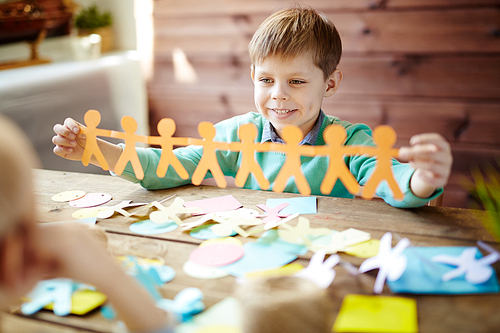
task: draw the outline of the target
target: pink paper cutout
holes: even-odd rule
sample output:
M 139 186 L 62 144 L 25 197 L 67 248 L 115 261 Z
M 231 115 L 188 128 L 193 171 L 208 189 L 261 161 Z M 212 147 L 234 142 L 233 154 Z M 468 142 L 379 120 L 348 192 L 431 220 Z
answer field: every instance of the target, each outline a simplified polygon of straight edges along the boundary
M 216 267 L 226 266 L 239 260 L 243 257 L 245 252 L 243 247 L 231 244 L 225 243 L 215 243 L 215 244 L 199 247 L 192 251 L 189 257 L 189 260 L 195 263 L 203 266 Z
M 224 211 L 235 210 L 243 206 L 234 196 L 230 195 L 218 197 L 212 198 L 199 200 L 189 201 L 184 202 L 184 206 L 189 208 L 192 207 L 200 207 L 203 211 L 199 213 L 192 213 L 193 216 Z
M 263 204 L 257 204 L 256 206 L 265 212 L 264 213 L 264 214 L 259 215 L 256 217 L 265 217 L 262 222 L 267 223 L 273 221 L 280 221 L 282 217 L 287 217 L 291 215 L 287 214 L 279 214 L 279 211 L 283 210 L 285 208 L 290 204 L 287 203 L 283 203 L 273 208 L 267 206 Z
M 85 208 L 99 206 L 108 202 L 112 199 L 111 195 L 103 193 L 88 193 L 83 197 L 79 199 L 68 202 L 70 206 L 80 208 Z

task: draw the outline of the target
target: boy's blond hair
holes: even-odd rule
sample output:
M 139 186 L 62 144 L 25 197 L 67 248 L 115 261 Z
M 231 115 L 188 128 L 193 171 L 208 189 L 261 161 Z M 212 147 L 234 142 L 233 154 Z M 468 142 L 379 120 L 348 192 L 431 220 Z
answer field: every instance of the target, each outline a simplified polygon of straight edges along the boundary
M 22 219 L 32 213 L 34 205 L 33 199 L 32 174 L 32 168 L 37 165 L 36 155 L 31 144 L 22 131 L 13 123 L 0 115 L 0 219 L 0 237 Z
M 342 49 L 341 40 L 338 32 L 333 23 L 323 14 L 311 8 L 294 7 L 289 9 L 285 9 L 277 12 L 268 17 L 259 27 L 255 33 L 249 45 L 249 52 L 253 70 L 255 65 L 261 63 L 267 56 L 278 56 L 286 59 L 300 54 L 311 53 L 315 65 L 323 71 L 325 81 L 335 70 L 340 60 Z
M 252 279 L 236 291 L 235 296 L 239 299 L 242 311 L 242 323 L 243 333 L 291 333 L 295 332 L 324 333 L 331 332 L 334 319 L 334 303 L 327 290 L 319 288 L 315 283 L 302 278 L 291 276 L 279 276 L 259 279 Z

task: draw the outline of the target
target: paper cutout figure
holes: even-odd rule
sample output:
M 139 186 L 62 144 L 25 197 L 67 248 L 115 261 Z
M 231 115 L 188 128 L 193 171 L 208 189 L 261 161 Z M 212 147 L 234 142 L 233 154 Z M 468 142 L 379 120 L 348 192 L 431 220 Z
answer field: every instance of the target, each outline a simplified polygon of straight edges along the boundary
M 196 278 L 201 279 L 215 279 L 225 277 L 229 275 L 226 271 L 220 268 L 214 267 L 210 267 L 198 264 L 188 260 L 183 264 L 183 270 L 186 275 Z
M 319 236 L 331 234 L 331 230 L 327 228 L 311 228 L 309 220 L 305 218 L 300 216 L 298 220 L 297 225 L 293 227 L 288 224 L 284 224 L 279 227 L 278 234 L 280 238 L 290 243 L 300 244 L 304 244 L 307 246 L 311 246 L 311 241 L 306 236 Z
M 315 253 L 311 258 L 308 266 L 302 270 L 298 272 L 295 276 L 309 280 L 313 282 L 320 288 L 326 288 L 330 286 L 334 279 L 336 274 L 333 268 L 335 266 L 340 262 L 340 256 L 335 254 L 331 256 L 323 262 L 326 252 L 323 250 Z
M 368 258 L 376 256 L 378 254 L 379 246 L 380 243 L 379 240 L 373 239 L 367 241 L 350 246 L 349 246 L 345 248 L 344 253 L 354 256 L 362 258 Z
M 166 207 L 157 202 L 153 202 L 152 205 L 159 209 L 159 211 L 152 212 L 149 217 L 152 222 L 161 224 L 166 222 L 170 219 L 174 221 L 179 225 L 183 223 L 177 215 L 180 214 L 187 214 L 196 213 L 201 211 L 201 209 L 196 207 L 191 208 L 187 208 L 183 206 L 184 200 L 178 197 L 177 197 L 172 204 L 168 207 Z
M 483 242 L 479 240 L 477 242 L 478 246 L 489 253 L 496 253 L 500 258 L 500 253 L 494 249 L 494 248 Z
M 301 156 L 314 156 L 314 147 L 305 145 L 299 145 L 303 138 L 303 134 L 299 127 L 293 126 L 287 126 L 283 129 L 282 138 L 287 143 L 283 145 L 277 144 L 272 145 L 273 149 L 282 151 L 286 154 L 287 158 L 275 180 L 272 190 L 275 192 L 283 192 L 289 178 L 294 177 L 296 185 L 300 193 L 304 195 L 309 195 L 311 192 L 308 182 L 303 173 L 301 167 Z
M 324 130 L 323 137 L 326 143 L 326 146 L 319 146 L 315 147 L 317 155 L 327 155 L 329 159 L 328 169 L 320 187 L 321 193 L 327 195 L 331 193 L 337 180 L 340 180 L 349 192 L 354 195 L 359 192 L 359 184 L 345 164 L 344 157 L 346 155 L 354 155 L 358 153 L 359 148 L 354 146 L 343 146 L 347 136 L 345 129 L 340 125 L 330 125 Z
M 302 215 L 305 214 L 317 214 L 317 198 L 309 196 L 310 197 L 304 197 L 282 198 L 271 198 L 266 200 L 266 205 L 270 207 L 275 207 L 282 203 L 287 203 L 290 204 L 279 212 L 282 214 L 289 214 L 289 215 L 297 213 Z
M 80 290 L 76 290 L 71 296 L 71 309 L 70 313 L 77 315 L 84 315 L 104 304 L 107 300 L 107 296 L 97 291 L 88 289 L 84 289 Z M 51 310 L 53 311 L 53 302 L 44 307 L 44 309 Z
M 101 120 L 101 114 L 96 110 L 88 110 L 84 116 L 84 121 L 87 127 L 80 127 L 80 132 L 86 135 L 86 143 L 84 151 L 82 158 L 82 164 L 86 166 L 88 165 L 92 156 L 95 156 L 100 165 L 103 170 L 108 170 L 109 168 L 108 164 L 98 145 L 97 140 L 97 136 L 103 136 L 110 137 L 112 131 L 108 130 L 98 129 L 97 128 Z
M 434 256 L 445 254 L 454 257 L 459 257 L 467 247 L 408 247 L 403 253 L 407 258 L 407 268 L 401 277 L 395 281 L 387 281 L 387 284 L 393 293 L 434 294 L 469 294 L 498 293 L 500 289 L 496 274 L 492 274 L 489 280 L 480 284 L 473 284 L 467 281 L 463 275 L 447 281 L 442 280 L 443 274 L 452 271 L 455 267 L 431 261 Z M 482 256 L 480 252 L 476 250 L 476 259 L 480 259 Z M 428 260 L 433 266 L 426 263 Z
M 225 211 L 235 210 L 244 206 L 232 195 L 227 195 L 225 196 L 217 197 L 199 200 L 189 201 L 185 201 L 184 204 L 185 207 L 198 207 L 202 209 L 202 212 L 198 213 L 194 213 L 193 215 L 199 215 L 209 213 L 213 213 Z
M 112 199 L 112 196 L 108 194 L 104 193 L 89 193 L 84 196 L 78 199 L 70 201 L 69 204 L 71 207 L 86 208 L 103 205 L 108 202 Z
M 365 260 L 361 265 L 358 272 L 363 273 L 373 269 L 379 268 L 379 272 L 378 272 L 374 287 L 374 293 L 381 294 L 385 280 L 394 281 L 400 278 L 403 274 L 407 266 L 407 257 L 401 253 L 411 244 L 407 238 L 401 239 L 393 249 L 391 244 L 392 240 L 392 234 L 389 232 L 384 234 L 380 240 L 379 253 L 374 257 Z
M 280 211 L 285 208 L 290 204 L 286 203 L 282 203 L 272 208 L 267 206 L 263 204 L 257 204 L 256 206 L 265 212 L 264 213 L 264 214 L 259 215 L 258 217 L 264 217 L 263 222 L 266 223 L 274 221 L 275 222 L 279 222 L 283 216 L 288 218 L 289 214 L 279 214 Z
M 188 145 L 188 138 L 172 137 L 176 129 L 175 122 L 169 118 L 163 118 L 158 122 L 157 127 L 158 132 L 161 136 L 157 137 L 148 137 L 147 143 L 160 145 L 162 150 L 161 156 L 156 171 L 158 177 L 163 178 L 166 174 L 168 167 L 171 165 L 177 173 L 182 179 L 188 179 L 189 175 L 174 153 L 172 153 L 175 145 Z
M 224 217 L 214 216 L 213 220 L 220 223 L 212 227 L 212 231 L 217 234 L 224 237 L 229 236 L 234 231 L 244 237 L 248 237 L 252 234 L 242 229 L 240 226 L 254 226 L 259 225 L 263 223 L 263 221 L 259 219 L 250 217 L 251 218 L 247 218 L 241 214 L 239 210 L 234 210 L 236 211 L 231 211 L 229 217 Z
M 336 233 L 333 233 L 331 237 L 330 243 L 325 246 L 317 245 L 317 243 L 313 243 L 309 248 L 310 251 L 316 252 L 320 250 L 324 250 L 328 254 L 332 254 L 337 252 L 344 251 L 350 246 L 364 242 L 370 240 L 371 237 L 369 233 L 359 230 L 352 228 Z
M 375 168 L 369 179 L 365 184 L 361 194 L 362 198 L 369 199 L 373 197 L 378 186 L 384 179 L 388 184 L 389 188 L 392 190 L 394 199 L 399 200 L 404 200 L 404 195 L 401 191 L 398 184 L 394 178 L 392 171 L 392 159 L 398 156 L 399 149 L 392 148 L 395 143 L 397 138 L 396 133 L 390 126 L 384 125 L 376 127 L 373 133 L 373 139 L 377 147 L 368 147 L 364 146 L 359 148 L 359 153 L 377 157 L 377 162 Z
M 121 121 L 121 126 L 125 132 L 111 131 L 111 137 L 125 140 L 125 146 L 115 166 L 114 173 L 121 175 L 128 162 L 130 162 L 133 168 L 136 178 L 140 180 L 144 179 L 144 173 L 135 148 L 136 142 L 148 142 L 147 138 L 141 135 L 134 134 L 137 130 L 137 123 L 134 118 L 128 116 L 124 116 Z
M 203 240 L 219 238 L 225 237 L 227 236 L 221 236 L 213 232 L 211 228 L 218 224 L 206 224 L 195 228 L 191 230 L 189 234 L 194 238 Z M 238 234 L 234 231 L 233 231 L 230 236 L 234 236 Z
M 302 245 L 290 243 L 285 241 L 278 236 L 278 230 L 272 229 L 265 232 L 258 238 L 256 242 L 265 245 L 270 246 L 274 249 L 279 249 L 280 251 L 289 252 L 298 255 L 304 255 L 308 252 L 308 248 Z
M 151 207 L 155 207 L 159 209 L 160 209 L 159 206 L 160 204 L 162 208 L 164 208 L 161 204 L 166 201 L 176 196 L 176 194 L 174 194 L 170 196 L 163 199 L 159 201 L 154 201 L 135 211 L 131 213 L 131 216 L 141 216 L 141 213 L 145 211 L 147 212 Z M 142 214 L 145 215 L 147 214 Z
M 277 227 L 286 223 L 290 221 L 299 216 L 300 215 L 296 213 L 289 216 L 280 220 L 281 221 L 273 221 L 269 222 L 264 225 L 264 230 L 269 230 L 273 228 Z
M 132 200 L 125 200 L 120 203 L 113 206 L 107 207 L 102 207 L 107 209 L 99 212 L 98 211 L 97 217 L 101 219 L 111 218 L 114 214 L 116 212 L 126 217 L 128 217 L 132 215 L 126 211 L 125 208 L 137 207 L 138 206 L 146 205 L 146 203 L 132 203 Z
M 446 264 L 458 267 L 442 275 L 442 281 L 448 281 L 465 274 L 465 279 L 471 283 L 476 284 L 480 284 L 489 280 L 494 271 L 490 265 L 499 260 L 500 258 L 498 254 L 494 252 L 480 259 L 476 259 L 477 248 L 474 247 L 465 249 L 459 257 L 455 257 L 443 254 L 432 257 L 432 261 Z
M 232 263 L 236 262 L 244 256 L 245 252 L 242 246 L 232 244 L 224 243 L 214 243 L 206 246 L 198 247 L 192 251 L 189 256 L 189 260 L 200 265 L 212 267 L 216 267 L 225 266 Z
M 97 218 L 97 214 L 102 211 L 106 210 L 106 207 L 102 207 L 98 206 L 96 207 L 84 208 L 76 211 L 72 213 L 72 217 L 76 219 L 80 219 L 89 218 L 94 217 L 92 218 Z
M 415 299 L 397 297 L 375 296 L 349 294 L 344 297 L 341 307 L 336 319 L 333 329 L 336 332 L 383 332 L 406 333 L 414 333 L 418 332 L 417 304 Z
M 201 122 L 198 126 L 198 132 L 203 139 L 190 139 L 189 144 L 201 145 L 203 148 L 203 154 L 192 176 L 192 183 L 195 185 L 199 185 L 203 180 L 207 172 L 210 171 L 218 187 L 223 188 L 227 187 L 227 183 L 223 173 L 217 161 L 216 150 L 227 149 L 228 145 L 227 143 L 213 141 L 216 134 L 216 130 L 211 122 Z
M 74 190 L 72 191 L 67 191 L 58 193 L 51 197 L 52 200 L 56 202 L 66 202 L 79 199 L 86 195 L 86 191 Z
M 206 308 L 202 301 L 204 297 L 200 289 L 189 287 L 191 288 L 186 288 L 179 292 L 174 298 L 174 300 L 164 299 L 157 301 L 157 306 L 163 309 L 176 315 L 177 320 L 180 322 L 184 322 L 189 320 L 196 314 L 201 312 Z
M 251 123 L 240 125 L 238 133 L 241 142 L 233 142 L 229 144 L 229 149 L 239 151 L 242 157 L 239 169 L 235 177 L 235 184 L 239 187 L 243 187 L 248 177 L 253 174 L 261 189 L 266 190 L 269 188 L 270 184 L 269 180 L 265 176 L 260 166 L 255 158 L 255 153 L 258 152 L 269 151 L 270 147 L 269 143 L 255 143 L 255 139 L 257 135 L 257 129 L 255 125 Z

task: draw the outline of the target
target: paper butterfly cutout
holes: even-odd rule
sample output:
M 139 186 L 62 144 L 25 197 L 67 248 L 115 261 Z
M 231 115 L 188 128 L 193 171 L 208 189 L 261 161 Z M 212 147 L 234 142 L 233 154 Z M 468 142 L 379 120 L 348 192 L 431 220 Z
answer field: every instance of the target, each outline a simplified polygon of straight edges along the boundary
M 475 284 L 480 284 L 489 280 L 494 271 L 490 265 L 499 260 L 500 258 L 498 253 L 493 252 L 486 256 L 479 259 L 475 258 L 477 252 L 477 248 L 474 247 L 465 249 L 459 257 L 454 257 L 447 255 L 438 255 L 433 257 L 432 261 L 455 266 L 456 268 L 442 275 L 442 281 L 448 281 L 465 274 L 465 279 L 469 282 Z
M 340 262 L 340 255 L 331 255 L 327 260 L 323 261 L 326 254 L 324 250 L 315 253 L 311 258 L 308 266 L 294 275 L 301 278 L 307 279 L 315 283 L 318 287 L 322 288 L 326 288 L 331 285 L 334 279 L 336 274 L 333 268 L 335 266 Z
M 392 246 L 392 234 L 389 232 L 384 234 L 380 240 L 379 253 L 375 256 L 364 261 L 359 268 L 359 272 L 362 273 L 378 268 L 379 270 L 374 286 L 374 293 L 379 294 L 382 292 L 385 280 L 394 281 L 398 280 L 402 275 L 406 269 L 407 257 L 401 253 L 410 245 L 410 241 L 406 238 L 401 239 L 393 249 Z
M 132 200 L 125 200 L 120 203 L 116 205 L 108 207 L 101 207 L 104 208 L 108 208 L 105 210 L 101 211 L 97 213 L 97 217 L 101 219 L 104 219 L 109 218 L 113 216 L 115 212 L 127 217 L 131 216 L 131 214 L 124 209 L 127 208 L 135 207 L 139 206 L 146 205 L 146 203 L 132 203 Z
M 200 212 L 202 209 L 197 207 L 187 208 L 183 206 L 184 200 L 178 197 L 177 197 L 172 204 L 168 208 L 156 202 L 153 205 L 160 210 L 158 211 L 152 212 L 149 217 L 152 222 L 160 224 L 167 222 L 170 219 L 177 223 L 179 226 L 183 223 L 177 215 L 180 214 L 188 214 Z
M 306 236 L 319 236 L 331 234 L 331 230 L 327 228 L 310 228 L 310 222 L 307 218 L 299 217 L 297 225 L 293 227 L 288 224 L 282 224 L 278 231 L 278 236 L 285 241 L 290 243 L 299 244 L 304 244 L 307 246 L 311 246 L 311 241 Z
M 282 217 L 287 217 L 290 215 L 288 214 L 279 214 L 279 211 L 283 210 L 285 208 L 290 205 L 287 203 L 283 203 L 273 208 L 267 206 L 263 204 L 257 204 L 256 206 L 265 212 L 264 213 L 264 214 L 259 215 L 258 217 L 264 217 L 263 222 L 265 223 L 272 222 L 272 221 L 276 222 L 280 221 Z
M 345 251 L 350 246 L 364 242 L 370 240 L 371 238 L 370 234 L 366 232 L 352 228 L 336 233 L 333 233 L 329 244 L 325 246 L 318 245 L 312 244 L 308 249 L 314 252 L 321 250 L 325 250 L 326 254 L 332 254 L 341 251 Z
M 193 315 L 197 314 L 204 310 L 205 306 L 202 301 L 204 297 L 200 289 L 191 287 L 182 290 L 177 294 L 173 300 L 166 299 L 162 299 L 157 302 L 157 306 L 163 309 L 176 315 L 179 322 L 183 322 L 187 321 L 191 319 Z

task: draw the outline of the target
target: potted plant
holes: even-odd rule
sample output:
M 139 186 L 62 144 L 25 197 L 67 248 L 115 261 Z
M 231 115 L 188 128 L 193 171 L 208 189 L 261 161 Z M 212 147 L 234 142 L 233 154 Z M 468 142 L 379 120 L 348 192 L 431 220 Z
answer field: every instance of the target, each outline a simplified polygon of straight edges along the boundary
M 101 48 L 101 52 L 107 52 L 112 50 L 114 46 L 114 39 L 113 32 L 111 28 L 112 22 L 112 16 L 110 12 L 101 12 L 95 3 L 87 8 L 83 8 L 77 15 L 75 19 L 75 27 L 77 28 L 79 36 L 87 36 L 91 34 L 98 34 L 102 37 Z

